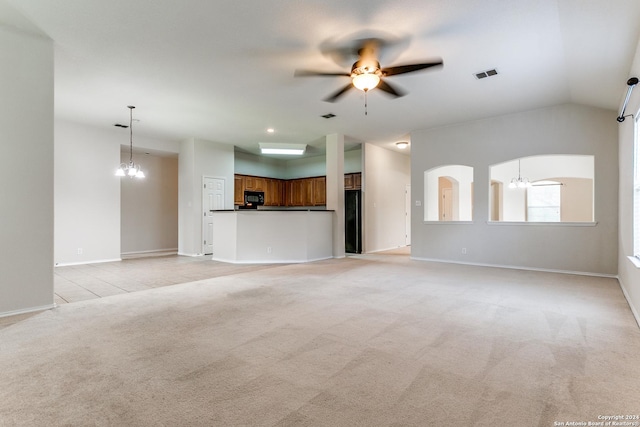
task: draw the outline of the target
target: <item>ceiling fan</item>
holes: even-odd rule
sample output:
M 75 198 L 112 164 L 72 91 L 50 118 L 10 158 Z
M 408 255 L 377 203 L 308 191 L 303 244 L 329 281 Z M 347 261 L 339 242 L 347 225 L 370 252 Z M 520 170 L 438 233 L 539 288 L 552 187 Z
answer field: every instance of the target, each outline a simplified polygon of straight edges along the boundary
M 352 78 L 350 83 L 323 100 L 327 102 L 334 102 L 349 90 L 354 87 L 367 93 L 371 89 L 377 88 L 391 96 L 396 97 L 404 96 L 404 92 L 392 86 L 383 79 L 387 77 L 402 74 L 419 71 L 429 68 L 443 65 L 442 59 L 433 60 L 429 62 L 401 65 L 385 68 L 381 68 L 377 58 L 380 45 L 380 39 L 366 39 L 361 41 L 356 50 L 359 59 L 353 64 L 350 73 L 342 72 L 326 72 L 311 70 L 295 70 L 294 77 L 319 76 L 329 77 L 336 76 L 344 76 Z

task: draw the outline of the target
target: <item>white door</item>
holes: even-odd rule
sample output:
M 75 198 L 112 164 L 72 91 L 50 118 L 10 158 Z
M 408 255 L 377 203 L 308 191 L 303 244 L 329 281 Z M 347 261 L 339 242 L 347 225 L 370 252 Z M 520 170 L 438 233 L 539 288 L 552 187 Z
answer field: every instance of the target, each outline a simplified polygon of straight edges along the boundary
M 406 237 L 406 245 L 409 246 L 411 245 L 411 186 L 406 184 L 405 197 L 405 219 L 406 225 L 405 223 Z
M 225 188 L 225 180 L 219 178 L 203 177 L 203 228 L 203 243 L 202 250 L 203 254 L 213 254 L 213 210 L 224 210 Z

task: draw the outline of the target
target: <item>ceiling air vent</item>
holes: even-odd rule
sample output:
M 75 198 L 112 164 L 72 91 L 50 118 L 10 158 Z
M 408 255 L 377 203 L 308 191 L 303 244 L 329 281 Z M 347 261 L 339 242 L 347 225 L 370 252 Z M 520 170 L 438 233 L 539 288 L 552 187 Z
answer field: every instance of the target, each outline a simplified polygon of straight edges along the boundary
M 475 76 L 478 80 L 493 76 L 497 75 L 498 73 L 496 69 L 492 69 L 490 70 L 484 71 L 477 73 L 474 74 Z
M 336 115 L 331 113 L 330 113 L 320 116 L 326 119 L 330 119 L 334 117 L 336 117 Z

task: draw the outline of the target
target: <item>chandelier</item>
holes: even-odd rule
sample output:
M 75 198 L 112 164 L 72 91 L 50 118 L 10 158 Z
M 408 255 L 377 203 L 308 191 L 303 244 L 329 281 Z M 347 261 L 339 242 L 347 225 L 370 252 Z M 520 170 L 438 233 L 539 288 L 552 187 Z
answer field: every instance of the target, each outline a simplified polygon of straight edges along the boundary
M 518 161 L 518 176 L 517 178 L 513 177 L 508 187 L 511 189 L 520 188 L 524 188 L 531 187 L 531 182 L 527 179 L 529 178 L 521 177 L 520 168 L 520 158 Z
M 132 159 L 132 148 L 133 144 L 132 139 L 132 112 L 135 106 L 127 106 L 130 110 L 130 123 L 129 127 L 130 131 L 130 158 L 128 163 L 121 163 L 115 174 L 117 176 L 121 177 L 125 176 L 139 178 L 145 178 L 145 175 L 141 168 L 139 164 L 135 164 Z

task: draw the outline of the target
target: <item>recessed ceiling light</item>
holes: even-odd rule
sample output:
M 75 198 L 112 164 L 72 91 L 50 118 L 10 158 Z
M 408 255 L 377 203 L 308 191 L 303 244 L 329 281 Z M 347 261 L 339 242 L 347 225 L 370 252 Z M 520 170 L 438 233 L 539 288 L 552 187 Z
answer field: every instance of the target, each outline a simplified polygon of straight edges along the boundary
M 266 131 L 269 133 L 274 133 L 275 131 L 275 129 L 273 128 L 268 128 Z
M 401 142 L 396 142 L 396 146 L 400 149 L 404 149 L 408 147 L 409 143 L 405 141 L 399 141 Z

